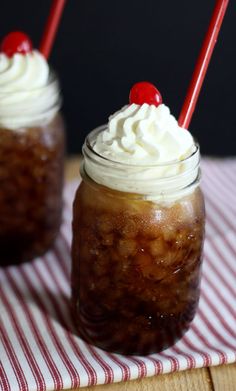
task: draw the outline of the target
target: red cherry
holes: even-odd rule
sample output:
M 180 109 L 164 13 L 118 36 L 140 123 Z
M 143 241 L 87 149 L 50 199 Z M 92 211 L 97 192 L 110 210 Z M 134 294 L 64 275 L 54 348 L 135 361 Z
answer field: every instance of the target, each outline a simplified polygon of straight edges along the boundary
M 24 33 L 19 31 L 15 31 L 10 33 L 3 38 L 1 45 L 1 52 L 5 53 L 8 57 L 12 57 L 15 53 L 19 53 L 24 54 L 28 53 L 32 51 L 32 43 L 29 37 Z
M 156 107 L 159 106 L 162 102 L 162 97 L 160 93 L 156 87 L 152 84 L 148 82 L 139 82 L 135 84 L 134 84 L 130 91 L 129 100 L 130 104 L 134 103 L 140 105 L 146 103 L 150 105 L 155 105 Z

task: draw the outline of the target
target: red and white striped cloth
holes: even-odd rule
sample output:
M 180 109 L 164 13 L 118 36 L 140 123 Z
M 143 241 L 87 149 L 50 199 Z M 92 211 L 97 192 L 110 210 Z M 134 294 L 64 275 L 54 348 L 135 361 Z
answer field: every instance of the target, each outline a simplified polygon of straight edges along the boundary
M 205 194 L 207 215 L 206 237 L 201 296 L 199 308 L 190 330 L 177 344 L 161 353 L 145 357 L 131 357 L 107 353 L 83 342 L 73 331 L 73 324 L 69 312 L 69 300 L 70 292 L 69 277 L 70 273 L 71 205 L 77 183 L 67 184 L 65 191 L 65 200 L 64 221 L 61 232 L 54 249 L 42 257 L 20 266 L 0 270 L 0 387 L 2 391 L 17 391 L 58 390 L 121 381 L 192 368 L 236 362 L 236 159 L 215 160 L 203 159 L 202 166 L 203 177 L 202 186 Z

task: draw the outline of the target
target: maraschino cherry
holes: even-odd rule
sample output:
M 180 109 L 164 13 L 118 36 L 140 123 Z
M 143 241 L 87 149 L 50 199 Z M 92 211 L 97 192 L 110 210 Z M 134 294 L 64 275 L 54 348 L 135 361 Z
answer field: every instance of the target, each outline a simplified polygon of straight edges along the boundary
M 1 45 L 1 51 L 9 57 L 11 57 L 16 53 L 26 54 L 32 51 L 32 43 L 29 37 L 24 33 L 20 31 L 16 31 L 10 33 L 3 38 Z
M 162 102 L 162 97 L 160 93 L 156 87 L 152 84 L 149 82 L 139 82 L 135 84 L 134 84 L 130 91 L 129 99 L 129 103 L 132 104 L 142 105 L 142 104 L 146 103 L 150 105 L 155 105 L 157 108 Z

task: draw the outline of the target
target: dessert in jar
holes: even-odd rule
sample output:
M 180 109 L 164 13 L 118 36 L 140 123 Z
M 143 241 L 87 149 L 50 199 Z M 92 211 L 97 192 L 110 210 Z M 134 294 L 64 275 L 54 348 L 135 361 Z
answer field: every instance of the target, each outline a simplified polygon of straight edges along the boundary
M 84 160 L 81 171 L 83 180 L 76 193 L 73 208 L 72 275 L 72 307 L 79 334 L 87 341 L 106 350 L 127 354 L 147 354 L 160 351 L 175 343 L 187 330 L 194 316 L 199 298 L 203 240 L 204 236 L 204 201 L 199 185 L 199 165 L 200 157 L 199 148 L 188 130 L 179 127 L 177 122 L 163 103 L 159 92 L 151 83 L 143 82 L 135 84 L 130 93 L 130 105 L 126 106 L 110 117 L 108 125 L 96 129 L 89 134 L 83 147 Z
M 13 32 L 6 36 L 1 45 L 0 62 L 0 266 L 27 261 L 45 252 L 53 243 L 57 235 L 61 223 L 64 145 L 64 123 L 59 113 L 60 105 L 60 96 L 57 78 L 50 70 L 46 60 L 37 50 L 33 50 L 30 39 L 22 32 Z

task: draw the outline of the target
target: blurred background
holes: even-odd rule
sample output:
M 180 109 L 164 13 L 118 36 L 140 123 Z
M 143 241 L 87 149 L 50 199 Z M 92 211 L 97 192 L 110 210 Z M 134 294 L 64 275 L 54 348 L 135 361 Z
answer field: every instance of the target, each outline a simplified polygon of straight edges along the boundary
M 133 83 L 144 80 L 154 83 L 161 92 L 165 103 L 170 107 L 173 114 L 178 117 L 199 50 L 215 3 L 215 0 L 182 1 L 168 0 L 68 0 L 50 60 L 51 64 L 59 74 L 64 99 L 63 110 L 67 124 L 68 154 L 79 154 L 86 134 L 95 127 L 106 122 L 109 115 L 118 110 L 128 102 L 129 90 Z M 225 19 L 190 128 L 191 131 L 200 143 L 203 154 L 220 156 L 224 155 L 236 155 L 236 117 L 235 112 L 236 98 L 236 11 L 235 2 L 231 0 Z M 1 0 L 1 12 L 0 37 L 12 30 L 21 29 L 30 35 L 36 47 L 38 46 L 51 1 L 13 0 Z

